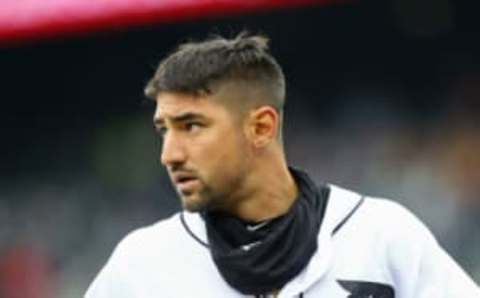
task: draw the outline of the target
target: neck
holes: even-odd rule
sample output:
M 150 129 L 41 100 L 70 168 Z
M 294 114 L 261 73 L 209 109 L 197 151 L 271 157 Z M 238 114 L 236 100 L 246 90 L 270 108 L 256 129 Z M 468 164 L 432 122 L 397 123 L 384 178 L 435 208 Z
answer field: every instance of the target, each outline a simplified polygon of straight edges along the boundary
M 283 153 L 276 156 L 271 156 L 270 162 L 264 158 L 259 162 L 259 166 L 254 167 L 254 170 L 250 171 L 245 182 L 245 189 L 249 190 L 236 200 L 236 203 L 230 206 L 228 212 L 240 219 L 246 222 L 256 223 L 272 219 L 278 217 L 287 213 L 298 196 L 298 191 L 297 186 L 284 158 Z

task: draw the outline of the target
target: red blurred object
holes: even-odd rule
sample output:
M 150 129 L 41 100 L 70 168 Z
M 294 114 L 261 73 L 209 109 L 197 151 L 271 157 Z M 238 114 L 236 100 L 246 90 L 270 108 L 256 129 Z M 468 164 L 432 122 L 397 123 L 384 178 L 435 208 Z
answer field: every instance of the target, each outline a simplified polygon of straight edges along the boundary
M 280 8 L 290 8 L 311 5 L 324 5 L 336 3 L 351 2 L 347 0 L 96 0 L 92 1 L 78 0 L 50 0 L 46 1 L 32 0 L 2 0 L 0 6 L 0 40 L 2 44 L 27 40 L 35 40 L 58 36 L 64 36 L 77 33 L 110 30 L 156 23 L 180 21 L 205 17 L 259 11 L 265 11 Z
M 13 246 L 7 251 L 0 255 L 0 297 L 15 298 L 53 298 L 53 272 L 50 261 L 46 254 L 42 253 L 30 246 L 22 245 Z

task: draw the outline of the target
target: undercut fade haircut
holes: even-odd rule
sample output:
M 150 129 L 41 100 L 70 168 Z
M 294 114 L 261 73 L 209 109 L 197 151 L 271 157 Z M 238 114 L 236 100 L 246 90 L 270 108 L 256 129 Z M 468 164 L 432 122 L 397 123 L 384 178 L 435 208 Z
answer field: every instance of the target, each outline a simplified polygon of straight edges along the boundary
M 261 98 L 253 99 L 255 103 L 272 106 L 282 117 L 285 100 L 285 79 L 282 69 L 270 53 L 268 45 L 269 40 L 266 36 L 250 35 L 245 31 L 230 40 L 220 36 L 212 37 L 204 41 L 181 44 L 174 52 L 161 61 L 153 77 L 148 83 L 145 89 L 145 96 L 155 100 L 162 93 L 183 93 L 196 96 L 211 95 L 224 83 L 246 83 L 247 88 L 258 90 Z

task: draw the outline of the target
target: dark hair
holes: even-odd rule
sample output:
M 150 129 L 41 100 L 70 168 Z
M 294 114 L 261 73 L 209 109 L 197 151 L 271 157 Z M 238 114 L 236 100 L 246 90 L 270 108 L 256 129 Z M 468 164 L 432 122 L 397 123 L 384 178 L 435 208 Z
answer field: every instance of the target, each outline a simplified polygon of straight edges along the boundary
M 254 99 L 260 103 L 272 106 L 282 115 L 285 98 L 285 81 L 282 69 L 268 51 L 268 38 L 263 36 L 253 36 L 243 32 L 232 39 L 227 39 L 220 36 L 215 36 L 204 41 L 181 44 L 174 52 L 161 61 L 153 77 L 148 83 L 145 89 L 145 95 L 155 100 L 161 92 L 176 92 L 197 95 L 206 95 L 214 93 L 216 87 L 227 81 L 245 81 L 250 88 L 261 88 L 264 99 Z

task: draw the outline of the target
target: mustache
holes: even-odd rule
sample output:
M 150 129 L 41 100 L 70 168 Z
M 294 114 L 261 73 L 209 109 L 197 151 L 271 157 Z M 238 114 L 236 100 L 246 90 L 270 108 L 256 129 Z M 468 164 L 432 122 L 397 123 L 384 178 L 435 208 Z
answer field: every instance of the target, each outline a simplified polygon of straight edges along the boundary
M 196 170 L 182 166 L 177 166 L 179 167 L 172 167 L 168 168 L 168 170 L 169 174 L 172 178 L 180 176 L 188 176 L 199 177 L 199 176 Z
M 184 167 L 178 167 L 174 168 L 170 168 L 169 170 L 169 174 L 171 181 L 175 184 L 181 183 L 192 179 L 200 179 L 200 178 L 196 172 L 192 169 L 191 169 Z

